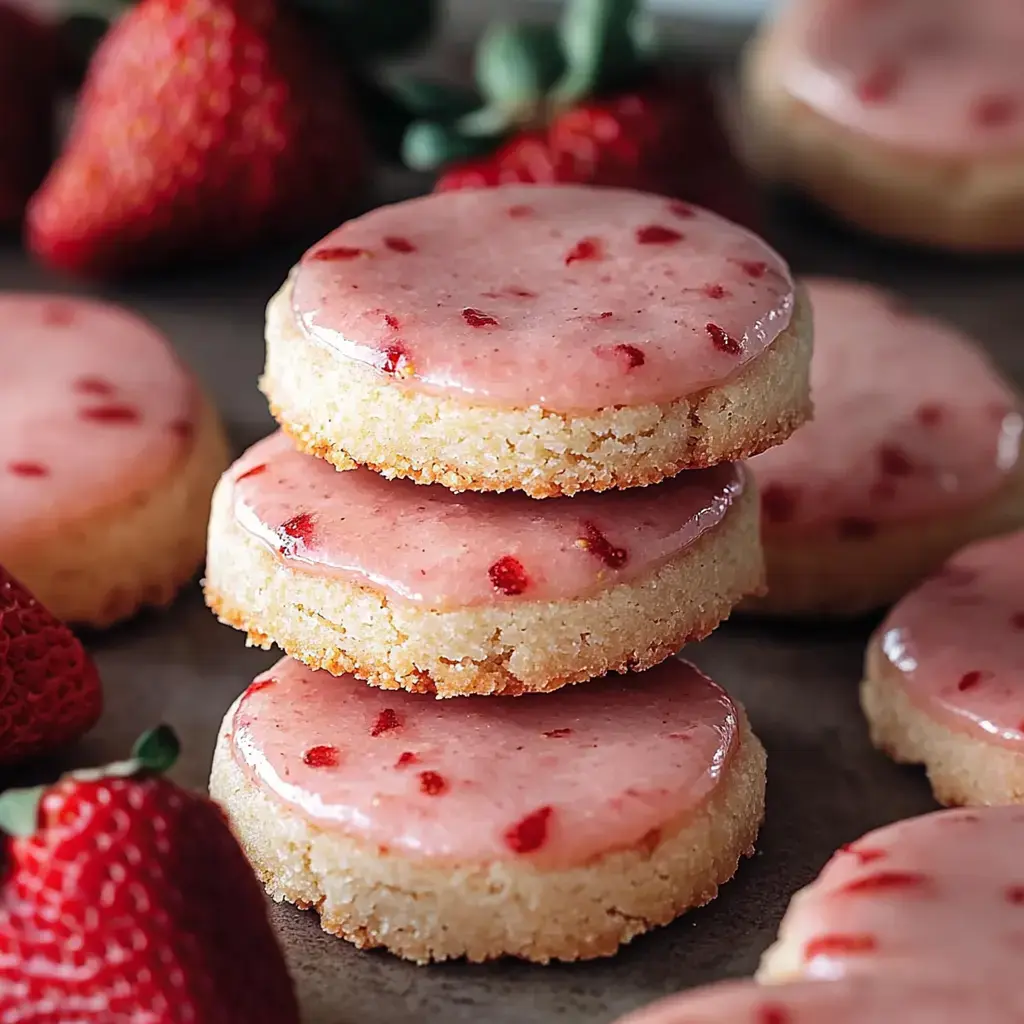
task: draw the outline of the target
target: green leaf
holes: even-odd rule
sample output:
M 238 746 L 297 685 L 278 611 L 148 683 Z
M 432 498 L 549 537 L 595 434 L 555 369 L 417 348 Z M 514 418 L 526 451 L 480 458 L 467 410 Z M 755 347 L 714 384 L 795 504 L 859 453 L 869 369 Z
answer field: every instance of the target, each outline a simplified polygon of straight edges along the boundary
M 419 121 L 410 126 L 403 139 L 402 154 L 403 162 L 412 169 L 420 171 L 433 171 L 452 162 L 471 158 L 490 151 L 494 145 L 494 139 L 468 137 L 461 134 L 452 126 L 428 121 Z
M 388 87 L 395 100 L 417 118 L 448 122 L 469 113 L 479 105 L 479 99 L 473 91 L 453 84 L 402 76 L 391 81 Z
M 529 115 L 540 109 L 545 95 L 551 87 L 565 72 L 565 61 L 555 28 L 549 25 L 495 23 L 488 28 L 478 46 L 476 56 L 476 79 L 486 106 L 519 112 Z
M 132 750 L 132 759 L 138 763 L 140 769 L 159 774 L 167 771 L 174 765 L 180 754 L 180 742 L 174 730 L 165 723 L 139 736 Z
M 38 786 L 33 788 L 11 789 L 0 794 L 0 830 L 12 836 L 26 838 L 34 834 L 38 827 L 39 807 L 42 798 L 48 786 Z

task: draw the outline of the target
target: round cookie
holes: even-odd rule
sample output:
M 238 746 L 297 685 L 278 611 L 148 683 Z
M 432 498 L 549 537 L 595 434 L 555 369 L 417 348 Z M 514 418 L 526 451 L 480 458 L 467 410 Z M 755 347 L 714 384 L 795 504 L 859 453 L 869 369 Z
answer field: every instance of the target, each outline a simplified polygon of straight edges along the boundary
M 760 590 L 763 580 L 756 495 L 741 464 L 727 464 L 685 474 L 654 488 L 537 502 L 522 495 L 454 494 L 439 486 L 420 487 L 409 481 L 387 481 L 365 468 L 338 473 L 328 463 L 296 451 L 281 432 L 256 444 L 225 474 L 214 495 L 205 586 L 208 603 L 225 622 L 247 631 L 250 641 L 268 648 L 273 641 L 308 665 L 338 674 L 352 672 L 378 686 L 449 695 L 540 692 L 614 671 L 647 668 L 713 630 L 743 595 Z
M 794 896 L 781 924 L 778 941 L 764 954 L 757 979 L 772 983 L 805 980 L 879 980 L 940 986 L 957 977 L 963 985 L 1014 997 L 1019 1012 L 1023 1001 L 1019 981 L 1020 950 L 1024 927 L 1024 807 L 997 807 L 966 810 L 941 811 L 878 828 L 837 852 L 814 882 Z
M 1024 532 L 972 545 L 956 556 L 937 574 L 895 606 L 873 636 L 867 650 L 862 700 L 874 744 L 898 761 L 925 764 L 937 799 L 946 805 L 1024 803 Z
M 888 293 L 861 283 L 813 278 L 805 283 L 815 316 L 815 348 L 811 378 L 816 417 L 784 444 L 751 460 L 762 497 L 762 532 L 768 575 L 769 594 L 751 605 L 758 612 L 785 615 L 854 615 L 892 603 L 967 542 L 1024 525 L 1024 473 L 1019 458 L 1022 423 L 1017 396 L 970 339 L 941 322 L 914 313 Z
M 0 297 L 0 564 L 23 581 L 59 619 L 101 627 L 133 614 L 140 606 L 166 604 L 202 563 L 210 493 L 229 456 L 215 411 L 157 329 L 124 310 L 92 299 L 6 293 Z
M 345 224 L 308 251 L 267 309 L 267 366 L 261 384 L 276 418 L 304 449 L 346 469 L 356 462 L 384 474 L 462 490 L 520 490 L 537 498 L 651 484 L 682 471 L 747 457 L 785 439 L 810 413 L 807 378 L 811 346 L 811 322 L 783 260 L 755 235 L 712 214 L 677 201 L 629 191 L 571 186 L 509 186 L 437 194 L 382 208 Z
M 768 178 L 797 187 L 857 226 L 894 239 L 967 251 L 1006 251 L 1024 248 L 1024 65 L 1018 57 L 1024 44 L 1024 7 L 1010 0 L 975 0 L 971 3 L 900 0 L 879 3 L 856 0 L 797 0 L 780 6 L 748 51 L 744 72 L 745 140 L 751 164 Z
M 968 986 L 956 981 L 920 983 L 857 978 L 832 982 L 818 981 L 768 987 L 748 981 L 720 983 L 668 998 L 621 1019 L 618 1024 L 894 1024 L 966 1024 L 1014 1024 L 1024 1016 L 1024 997 L 1006 987 L 1002 992 Z
M 752 848 L 763 814 L 765 755 L 738 705 L 693 667 L 674 658 L 632 679 L 609 678 L 584 689 L 507 701 L 436 702 L 423 695 L 388 694 L 349 677 L 338 679 L 285 658 L 252 685 L 227 714 L 214 757 L 209 791 L 226 811 L 251 862 L 273 897 L 318 910 L 323 928 L 364 948 L 381 946 L 417 962 L 463 957 L 479 962 L 507 955 L 541 962 L 609 956 L 624 942 L 712 898 Z

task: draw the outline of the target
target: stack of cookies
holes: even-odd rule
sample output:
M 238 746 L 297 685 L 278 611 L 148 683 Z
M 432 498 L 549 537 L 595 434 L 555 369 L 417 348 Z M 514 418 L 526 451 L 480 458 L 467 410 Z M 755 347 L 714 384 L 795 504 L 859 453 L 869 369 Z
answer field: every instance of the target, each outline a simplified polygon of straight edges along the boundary
M 307 253 L 268 306 L 265 393 L 283 430 L 256 444 L 224 475 L 213 502 L 206 587 L 210 607 L 261 647 L 276 643 L 290 655 L 253 683 L 226 715 L 210 784 L 272 896 L 319 910 L 324 928 L 363 946 L 383 946 L 414 961 L 511 955 L 539 961 L 608 955 L 630 938 L 710 899 L 753 845 L 763 812 L 764 754 L 735 701 L 673 652 L 710 632 L 763 581 L 757 496 L 741 460 L 781 441 L 807 417 L 811 319 L 780 257 L 748 231 L 682 203 L 624 190 L 512 187 L 440 194 L 376 210 L 339 228 Z

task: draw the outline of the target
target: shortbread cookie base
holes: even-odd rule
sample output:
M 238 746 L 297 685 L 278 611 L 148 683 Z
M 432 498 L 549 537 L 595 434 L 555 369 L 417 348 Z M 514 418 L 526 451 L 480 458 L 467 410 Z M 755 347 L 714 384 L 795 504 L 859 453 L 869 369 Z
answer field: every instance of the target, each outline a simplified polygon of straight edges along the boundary
M 537 498 L 654 484 L 683 470 L 747 458 L 783 441 L 811 415 L 808 378 L 812 343 L 811 311 L 805 297 L 799 292 L 791 324 L 762 355 L 748 363 L 731 381 L 669 404 L 613 408 L 573 417 L 537 408 L 499 409 L 408 390 L 375 370 L 342 357 L 304 335 L 294 322 L 290 280 L 269 303 L 267 314 L 267 361 L 261 385 L 276 419 L 302 449 L 343 469 L 365 464 L 388 478 L 407 477 L 421 483 L 438 483 L 454 491 L 517 489 Z
M 126 500 L 95 509 L 89 516 L 73 520 L 60 519 L 53 530 L 41 530 L 37 537 L 12 543 L 9 550 L 0 539 L 0 563 L 27 585 L 37 598 L 61 620 L 102 629 L 134 614 L 145 606 L 165 606 L 203 563 L 210 498 L 217 480 L 229 461 L 229 447 L 216 411 L 204 397 L 188 453 L 156 484 Z
M 323 929 L 363 948 L 383 947 L 404 958 L 421 963 L 464 957 L 476 963 L 508 955 L 537 962 L 589 959 L 614 954 L 621 944 L 715 898 L 719 886 L 734 875 L 742 855 L 751 855 L 764 812 L 765 754 L 741 712 L 740 744 L 713 793 L 704 805 L 655 844 L 612 852 L 582 867 L 553 871 L 538 870 L 526 858 L 486 864 L 456 864 L 419 861 L 318 826 L 257 786 L 231 753 L 232 706 L 225 719 L 214 756 L 209 792 L 224 807 L 240 843 L 272 898 L 319 911 Z
M 571 601 L 523 602 L 499 600 L 486 606 L 440 612 L 390 600 L 382 591 L 291 567 L 236 523 L 231 508 L 231 482 L 225 478 L 216 491 L 211 518 L 205 591 L 207 602 L 222 621 L 245 631 L 252 645 L 268 648 L 274 643 L 304 664 L 339 675 L 348 672 L 383 688 L 435 693 L 439 697 L 478 694 L 516 694 L 552 690 L 614 671 L 639 671 L 658 664 L 688 642 L 706 637 L 744 596 L 763 588 L 763 566 L 758 533 L 758 498 L 754 486 L 748 486 L 720 524 L 654 573 L 613 587 L 590 598 Z
M 865 662 L 865 677 L 861 686 L 861 704 L 870 727 L 872 743 L 897 762 L 924 765 L 937 802 L 950 806 L 1024 803 L 1024 755 L 995 742 L 987 742 L 964 731 L 956 730 L 930 716 L 910 699 L 902 683 L 899 671 L 881 651 L 881 636 L 877 634 L 869 642 Z
M 1003 489 L 975 507 L 946 513 L 931 520 L 889 525 L 882 523 L 876 535 L 863 539 L 843 539 L 807 531 L 784 537 L 769 529 L 763 533 L 768 582 L 768 594 L 744 602 L 743 611 L 768 616 L 851 617 L 891 605 L 940 566 L 951 555 L 970 542 L 1009 532 L 1024 525 L 1024 462 L 1016 468 Z
M 1024 249 L 1024 152 L 984 157 L 957 157 L 899 151 L 834 122 L 791 95 L 783 86 L 785 54 L 777 41 L 782 37 L 769 24 L 747 52 L 743 73 L 743 146 L 749 165 L 764 178 L 798 188 L 854 226 L 878 235 L 906 242 L 968 252 L 1006 252 Z

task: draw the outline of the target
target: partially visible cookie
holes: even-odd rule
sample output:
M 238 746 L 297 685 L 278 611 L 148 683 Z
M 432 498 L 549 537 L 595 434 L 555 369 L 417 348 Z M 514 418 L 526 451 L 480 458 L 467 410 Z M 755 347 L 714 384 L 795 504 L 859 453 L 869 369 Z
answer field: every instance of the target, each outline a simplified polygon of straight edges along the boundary
M 457 490 L 519 490 L 538 498 L 656 483 L 679 472 L 743 458 L 781 442 L 810 415 L 807 375 L 811 346 L 811 320 L 782 258 L 749 231 L 687 204 L 630 191 L 572 186 L 510 186 L 441 193 L 376 210 L 339 228 L 307 253 L 267 309 L 267 365 L 261 385 L 280 424 L 304 449 L 341 467 L 364 464 L 389 477 L 404 477 Z
M 869 642 L 861 695 L 874 744 L 898 761 L 925 765 L 937 799 L 946 805 L 1024 803 L 1024 532 L 1009 536 L 972 545 L 953 558 L 937 574 L 895 606 Z
M 744 72 L 744 139 L 751 164 L 766 177 L 800 189 L 854 225 L 885 237 L 957 250 L 994 252 L 1024 249 L 1024 66 L 1018 57 L 1024 42 L 1024 7 L 1005 0 L 980 0 L 970 3 L 900 0 L 866 4 L 851 0 L 794 0 L 779 6 L 748 51 Z
M 1024 468 L 1019 457 L 1022 420 L 1018 396 L 972 340 L 947 324 L 914 312 L 892 294 L 851 280 L 811 279 L 804 283 L 814 309 L 816 341 L 811 375 L 816 417 L 784 444 L 751 460 L 762 499 L 762 533 L 768 573 L 768 594 L 748 606 L 765 615 L 856 615 L 894 602 L 966 543 L 1024 525 Z
M 59 619 L 92 626 L 107 626 L 146 605 L 166 604 L 202 563 L 210 494 L 229 457 L 219 418 L 189 371 L 179 362 L 165 338 L 152 326 L 123 309 L 92 300 L 44 295 L 4 294 L 0 302 L 0 562 L 24 582 Z
M 743 467 L 735 463 L 687 473 L 653 488 L 536 502 L 522 495 L 454 494 L 441 487 L 386 480 L 364 468 L 339 473 L 324 461 L 295 451 L 279 432 L 255 445 L 224 475 L 213 500 L 205 590 L 208 601 L 223 621 L 247 631 L 251 642 L 269 647 L 272 641 L 306 664 L 338 674 L 351 672 L 379 686 L 448 696 L 546 691 L 615 671 L 648 668 L 713 630 L 743 596 L 760 590 L 763 579 L 756 494 Z
M 273 898 L 317 909 L 324 929 L 363 947 L 382 947 L 417 962 L 463 957 L 477 962 L 507 955 L 540 962 L 611 956 L 623 942 L 712 899 L 752 848 L 763 814 L 765 755 L 740 709 L 710 680 L 677 658 L 631 679 L 608 678 L 587 688 L 511 701 L 477 700 L 438 702 L 420 694 L 386 693 L 349 677 L 338 679 L 286 658 L 254 682 L 226 715 L 214 758 L 209 791 L 225 810 L 251 862 Z

